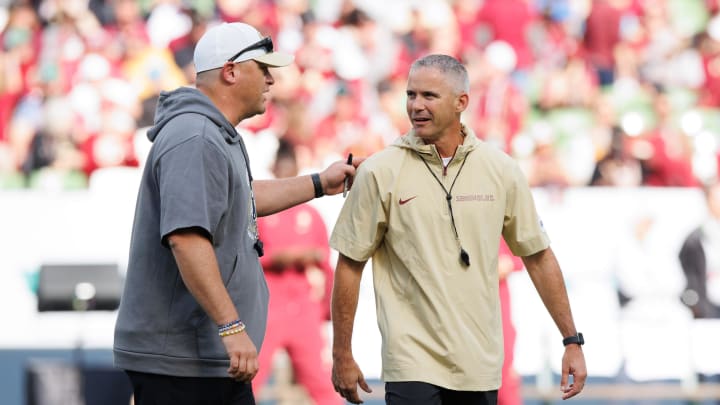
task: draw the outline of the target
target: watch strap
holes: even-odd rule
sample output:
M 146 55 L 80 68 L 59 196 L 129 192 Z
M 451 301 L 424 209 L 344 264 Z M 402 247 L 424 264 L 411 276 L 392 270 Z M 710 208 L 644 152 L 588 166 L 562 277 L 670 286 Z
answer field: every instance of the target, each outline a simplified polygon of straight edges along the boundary
M 570 344 L 575 344 L 582 345 L 585 343 L 584 340 L 582 333 L 576 333 L 578 334 L 574 335 L 564 338 L 562 342 L 563 342 L 564 347 Z
M 314 191 L 315 198 L 319 198 L 325 195 L 322 185 L 320 177 L 318 173 L 314 173 L 310 175 L 313 183 Z

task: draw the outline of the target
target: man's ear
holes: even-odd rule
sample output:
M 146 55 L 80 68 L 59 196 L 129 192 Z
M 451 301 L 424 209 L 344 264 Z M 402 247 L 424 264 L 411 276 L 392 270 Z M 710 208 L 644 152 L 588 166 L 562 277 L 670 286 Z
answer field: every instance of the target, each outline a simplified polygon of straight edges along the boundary
M 237 73 L 235 70 L 235 64 L 231 62 L 227 62 L 220 68 L 220 73 L 222 80 L 227 82 L 234 83 L 237 79 Z
M 467 93 L 463 93 L 457 97 L 456 102 L 456 112 L 460 113 L 464 111 L 465 111 L 468 106 L 469 102 L 469 97 Z

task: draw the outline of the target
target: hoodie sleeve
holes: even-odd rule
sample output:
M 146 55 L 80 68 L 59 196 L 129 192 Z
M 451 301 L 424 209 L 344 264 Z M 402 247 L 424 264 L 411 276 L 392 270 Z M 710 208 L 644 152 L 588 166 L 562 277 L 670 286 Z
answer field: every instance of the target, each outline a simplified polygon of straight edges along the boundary
M 213 242 L 218 238 L 219 225 L 228 208 L 229 171 L 225 155 L 214 145 L 208 142 L 203 137 L 197 136 L 186 140 L 164 154 L 154 168 L 160 193 L 160 228 L 162 241 L 165 245 L 167 236 L 176 230 L 190 228 L 201 228 Z

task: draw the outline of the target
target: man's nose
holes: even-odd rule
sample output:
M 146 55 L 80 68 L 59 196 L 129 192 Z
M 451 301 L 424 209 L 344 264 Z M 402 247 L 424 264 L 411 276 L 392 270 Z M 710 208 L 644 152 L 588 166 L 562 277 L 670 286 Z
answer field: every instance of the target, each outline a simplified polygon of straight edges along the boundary
M 421 98 L 414 98 L 409 101 L 410 103 L 410 107 L 412 111 L 421 111 L 425 109 L 425 107 L 424 103 Z

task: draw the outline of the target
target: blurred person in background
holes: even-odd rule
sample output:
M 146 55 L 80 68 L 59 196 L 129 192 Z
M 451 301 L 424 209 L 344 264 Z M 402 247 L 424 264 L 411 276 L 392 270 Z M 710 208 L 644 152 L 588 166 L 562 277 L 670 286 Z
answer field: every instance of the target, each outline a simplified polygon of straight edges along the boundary
M 225 23 L 209 29 L 199 41 L 193 54 L 197 74 L 195 88 L 184 87 L 161 94 L 154 126 L 147 133 L 153 143 L 146 162 L 139 190 L 124 291 L 118 313 L 113 350 L 115 366 L 126 371 L 132 383 L 136 405 L 157 404 L 256 404 L 250 383 L 258 371 L 258 353 L 264 337 L 267 318 L 268 292 L 259 259 L 264 254 L 255 218 L 278 212 L 309 200 L 342 191 L 344 180 L 354 174 L 355 169 L 344 162 L 336 162 L 322 172 L 306 176 L 269 180 L 253 180 L 244 142 L 235 128 L 242 120 L 264 112 L 268 91 L 274 80 L 269 68 L 292 64 L 292 56 L 274 51 L 271 38 L 262 36 L 254 27 L 243 23 Z
M 316 151 L 311 148 L 314 135 L 309 112 L 308 104 L 312 99 L 312 95 L 308 93 L 302 82 L 304 76 L 299 67 L 295 64 L 282 69 L 274 76 L 276 82 L 270 92 L 273 102 L 272 115 L 262 125 L 262 129 L 257 125 L 247 127 L 258 135 L 271 132 L 278 142 L 281 138 L 292 144 L 298 166 L 298 170 L 302 172 L 314 167 L 321 167 L 315 164 L 314 157 Z M 270 153 L 266 165 L 269 173 L 275 157 L 274 153 Z M 277 148 L 276 144 L 270 152 L 274 152 Z
M 187 65 L 178 65 L 178 61 L 169 46 L 163 47 L 151 42 L 147 34 L 147 30 L 136 6 L 125 6 L 133 12 L 127 11 L 126 21 L 117 28 L 122 34 L 122 51 L 123 59 L 120 65 L 123 76 L 134 88 L 140 101 L 140 105 L 146 109 L 140 117 L 142 127 L 151 123 L 152 113 L 146 108 L 157 103 L 160 92 L 170 90 L 193 82 L 194 72 L 188 70 Z M 196 35 L 195 42 L 205 30 L 202 26 L 191 30 L 188 35 Z M 190 41 L 189 46 L 196 45 Z
M 598 85 L 594 74 L 584 58 L 578 53 L 570 53 L 564 65 L 547 72 L 545 79 L 542 84 L 538 102 L 538 107 L 544 111 L 549 111 L 556 108 L 590 108 L 597 98 L 598 90 Z
M 372 133 L 368 124 L 368 117 L 364 115 L 363 110 L 360 106 L 358 90 L 352 84 L 340 81 L 337 86 L 332 109 L 329 113 L 319 121 L 313 132 L 313 150 L 321 156 L 346 156 L 349 151 L 358 156 L 368 156 L 382 148 L 385 144 L 380 137 Z
M 594 167 L 597 161 L 605 157 L 616 144 L 614 144 L 617 130 L 616 122 L 617 118 L 616 111 L 610 99 L 607 95 L 600 94 L 595 100 L 591 110 L 592 114 L 592 119 L 591 126 L 587 129 L 587 134 L 593 146 L 591 162 L 586 162 Z M 582 184 L 587 185 L 591 179 Z
M 472 27 L 467 27 L 467 21 L 460 23 L 455 17 L 454 11 L 449 2 L 438 0 L 432 0 L 421 3 L 411 4 L 408 8 L 405 22 L 399 32 L 401 46 L 397 55 L 395 67 L 393 71 L 393 76 L 407 78 L 408 69 L 411 63 L 419 57 L 432 53 L 445 54 L 459 57 L 463 53 L 462 41 L 469 39 L 463 37 L 468 30 L 478 32 L 474 9 L 470 9 L 467 17 L 475 20 Z M 479 38 L 473 38 L 474 42 Z M 485 44 L 481 43 L 477 47 Z
M 498 392 L 498 405 L 522 405 L 521 383 L 521 378 L 514 368 L 514 353 L 516 337 L 516 332 L 512 317 L 512 310 L 510 290 L 508 284 L 508 278 L 512 272 L 523 270 L 523 265 L 522 260 L 518 257 L 513 255 L 505 241 L 501 239 L 498 257 L 498 262 L 499 292 L 501 311 L 503 335 L 503 347 L 504 359 L 502 369 L 502 384 Z
M 276 12 L 277 6 L 274 1 L 251 0 L 217 0 L 215 3 L 215 15 L 220 22 L 228 22 L 241 21 L 258 28 L 262 27 L 263 32 L 273 36 L 277 34 L 278 24 Z
M 581 393 L 587 375 L 582 347 L 584 341 L 574 324 L 561 271 L 537 213 L 530 189 L 517 163 L 494 146 L 483 143 L 459 118 L 468 106 L 469 78 L 465 67 L 453 57 L 435 54 L 424 57 L 412 63 L 406 89 L 406 110 L 414 129 L 363 163 L 334 228 L 329 244 L 339 252 L 332 298 L 333 348 L 333 384 L 340 395 L 352 403 L 362 403 L 357 386 L 369 393 L 370 389 L 352 353 L 352 337 L 362 272 L 368 259 L 372 258 L 377 317 L 382 339 L 382 378 L 385 383 L 385 400 L 389 405 L 496 404 L 503 364 L 502 320 L 499 297 L 498 253 L 501 234 L 514 254 L 521 257 L 538 292 L 561 333 L 565 350 L 562 361 L 561 392 L 563 400 Z
M 311 70 L 319 71 L 322 75 L 332 76 L 333 60 L 332 40 L 328 37 L 335 32 L 333 28 L 326 25 L 317 20 L 316 16 L 311 10 L 301 14 L 301 21 L 302 25 L 300 29 L 302 40 L 296 52 L 297 65 L 302 71 Z
M 333 274 L 329 262 L 330 253 L 326 226 L 319 212 L 308 204 L 302 204 L 258 220 L 258 230 L 263 238 L 265 254 L 260 261 L 264 270 L 270 296 L 268 310 L 267 333 L 258 359 L 259 371 L 253 382 L 254 391 L 259 393 L 273 371 L 273 360 L 279 349 L 284 349 L 290 359 L 295 381 L 305 388 L 316 405 L 340 404 L 340 400 L 333 389 L 330 378 L 330 360 L 325 355 L 327 346 L 324 325 L 330 320 L 330 300 Z M 298 175 L 298 166 L 293 145 L 281 139 L 273 167 L 274 178 L 290 178 Z
M 37 72 L 37 61 L 42 31 L 39 17 L 34 9 L 30 5 L 19 3 L 9 7 L 7 11 L 7 21 L 0 37 L 0 142 L 6 141 L 12 146 L 13 141 L 8 133 L 8 125 L 13 115 L 14 110 L 22 98 L 30 89 L 30 85 Z
M 561 191 L 569 186 L 570 182 L 568 174 L 559 155 L 558 150 L 549 139 L 542 139 L 538 138 L 531 158 L 529 159 L 527 180 L 531 187 L 540 187 L 552 189 L 555 191 Z
M 460 54 L 469 51 L 467 50 L 477 51 L 481 45 L 478 40 L 478 36 L 483 34 L 482 28 L 478 22 L 478 16 L 479 10 L 483 7 L 483 3 L 475 0 L 456 0 L 451 3 L 452 12 L 456 21 L 459 39 L 458 43 Z
M 484 141 L 494 145 L 507 153 L 510 153 L 512 142 L 527 114 L 528 104 L 526 99 L 520 90 L 511 79 L 511 75 L 516 66 L 517 58 L 514 50 L 508 43 L 501 41 L 493 41 L 479 55 L 469 51 L 466 57 L 471 83 L 472 94 L 469 107 L 471 112 L 468 116 L 469 124 L 473 129 Z
M 135 0 L 113 0 L 110 2 L 112 13 L 112 20 L 107 24 L 106 29 L 109 35 L 121 51 L 121 55 L 128 53 L 132 53 L 135 49 L 144 47 L 150 45 L 151 39 L 149 35 L 147 24 L 144 18 L 140 3 Z
M 549 0 L 539 0 L 540 14 L 537 29 L 533 30 L 531 38 L 532 49 L 536 59 L 533 65 L 533 75 L 537 75 L 537 71 L 549 73 L 566 65 L 568 59 L 571 55 L 579 54 L 580 40 L 576 31 L 577 20 L 582 20 L 582 14 L 585 2 L 577 2 Z M 573 5 L 579 9 L 574 10 Z
M 195 9 L 191 8 L 187 8 L 182 10 L 189 18 L 191 22 L 191 28 L 186 34 L 172 40 L 168 46 L 173 55 L 173 58 L 176 64 L 183 72 L 188 83 L 193 83 L 195 76 L 195 70 L 192 58 L 194 49 L 197 43 L 208 27 L 208 18 Z
M 406 32 L 401 33 L 400 42 L 402 45 L 399 57 L 400 61 L 406 63 L 398 63 L 396 70 L 400 71 L 404 76 L 407 72 L 404 67 L 408 65 L 414 60 L 428 53 L 431 45 L 431 30 L 425 26 L 423 21 L 420 7 L 411 9 L 409 17 L 410 21 L 409 26 Z
M 137 128 L 135 118 L 128 112 L 118 107 L 108 107 L 102 114 L 101 127 L 97 133 L 92 136 L 81 146 L 86 158 L 84 169 L 89 177 L 95 170 L 112 167 L 138 167 L 139 163 L 135 151 L 134 139 Z
M 696 89 L 702 85 L 703 73 L 702 61 L 698 52 L 692 45 L 692 38 L 697 32 L 688 32 L 687 28 L 681 30 L 680 20 L 689 16 L 673 16 L 667 1 L 647 0 L 642 3 L 642 11 L 638 23 L 634 25 L 634 30 L 638 32 L 633 35 L 633 48 L 640 56 L 640 67 L 641 75 L 644 79 L 657 86 L 670 87 L 684 87 Z M 694 30 L 700 31 L 700 26 Z
M 668 249 L 661 248 L 667 242 L 658 227 L 659 220 L 655 215 L 643 213 L 635 215 L 629 222 L 629 232 L 622 232 L 617 240 L 616 269 L 618 288 L 623 306 L 623 317 L 638 322 L 642 322 L 652 317 L 670 322 L 689 317 L 687 309 L 680 304 L 677 299 L 682 289 L 682 273 L 672 261 Z
M 709 216 L 685 238 L 679 253 L 679 259 L 687 281 L 687 285 L 682 297 L 684 303 L 691 308 L 694 318 L 720 318 L 720 182 L 714 181 L 702 188 Z
M 638 159 L 634 157 L 628 149 L 623 130 L 619 127 L 613 126 L 611 135 L 610 146 L 605 155 L 597 161 L 592 177 L 591 177 L 589 185 L 596 186 L 630 187 L 642 185 L 643 176 L 641 164 Z
M 26 159 L 22 164 L 22 171 L 29 179 L 43 171 L 53 171 L 58 174 L 74 172 L 79 173 L 87 163 L 87 158 L 79 151 L 75 136 L 75 118 L 72 109 L 64 97 L 57 97 L 46 100 L 42 117 L 42 123 L 32 137 Z
M 356 8 L 340 18 L 340 25 L 336 30 L 337 41 L 344 45 L 333 49 L 334 57 L 333 68 L 340 79 L 350 82 L 359 82 L 368 86 L 374 86 L 396 68 L 397 58 L 400 51 L 390 30 L 359 8 Z M 356 92 L 362 106 L 365 102 L 366 95 L 363 90 L 365 86 L 356 86 Z M 445 41 L 452 41 L 447 35 L 437 34 Z
M 617 333 L 623 360 L 621 378 L 628 378 L 632 381 L 642 381 L 683 380 L 693 374 L 690 363 L 690 336 L 692 316 L 689 309 L 683 305 L 679 299 L 684 288 L 683 273 L 675 259 L 677 252 L 669 247 L 673 232 L 667 232 L 667 218 L 655 209 L 655 205 L 639 204 L 635 207 L 629 205 L 615 215 L 625 215 L 624 227 L 620 226 L 610 244 L 614 244 L 610 265 L 614 267 L 615 278 L 620 305 Z M 652 342 L 637 341 L 636 336 L 655 336 Z M 663 354 L 660 361 L 657 353 L 669 347 L 675 348 Z M 661 398 L 647 403 L 662 403 Z
M 621 41 L 621 34 L 622 4 L 625 0 L 593 0 L 591 9 L 586 21 L 583 37 L 583 45 L 586 56 L 596 74 L 600 86 L 606 86 L 612 84 L 615 79 L 615 46 Z
M 393 77 L 380 82 L 377 86 L 377 103 L 378 111 L 370 116 L 370 123 L 375 133 L 380 133 L 384 144 L 388 145 L 394 141 L 397 137 L 409 130 L 410 126 L 403 110 L 402 101 L 405 97 L 404 90 L 404 80 L 398 77 Z
M 700 34 L 694 39 L 702 61 L 703 71 L 703 83 L 699 90 L 700 99 L 698 101 L 698 105 L 709 107 L 720 107 L 720 71 L 717 67 L 720 62 L 720 14 L 717 14 L 708 22 L 706 31 Z
M 516 54 L 516 65 L 512 75 L 517 84 L 524 93 L 528 88 L 527 76 L 532 68 L 535 58 L 531 44 L 532 33 L 540 23 L 540 16 L 534 8 L 531 0 L 486 0 L 479 11 L 478 22 L 484 34 L 480 36 L 485 44 L 494 41 L 502 41 L 510 45 Z
M 670 96 L 661 87 L 651 93 L 654 124 L 638 136 L 632 138 L 630 148 L 636 150 L 647 150 L 647 153 L 642 153 L 641 163 L 643 170 L 643 185 L 659 187 L 696 187 L 700 185 L 693 172 L 692 163 L 692 148 L 691 139 L 673 122 L 674 116 Z

